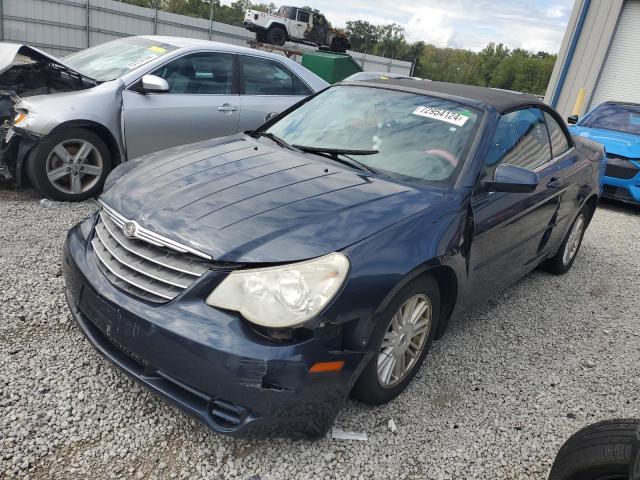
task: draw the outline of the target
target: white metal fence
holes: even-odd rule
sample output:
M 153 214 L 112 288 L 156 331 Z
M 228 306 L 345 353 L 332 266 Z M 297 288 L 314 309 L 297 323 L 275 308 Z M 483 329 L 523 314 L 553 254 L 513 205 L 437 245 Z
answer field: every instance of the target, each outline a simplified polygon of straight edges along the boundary
M 0 41 L 24 43 L 40 48 L 58 56 L 63 56 L 79 50 L 121 37 L 133 35 L 164 35 L 200 38 L 246 46 L 248 42 L 255 39 L 255 35 L 243 28 L 218 22 L 178 15 L 158 10 L 134 6 L 111 0 L 0 0 Z M 366 71 L 377 71 L 410 74 L 412 63 L 357 52 L 349 52 Z M 298 50 L 315 49 L 305 45 L 295 45 Z

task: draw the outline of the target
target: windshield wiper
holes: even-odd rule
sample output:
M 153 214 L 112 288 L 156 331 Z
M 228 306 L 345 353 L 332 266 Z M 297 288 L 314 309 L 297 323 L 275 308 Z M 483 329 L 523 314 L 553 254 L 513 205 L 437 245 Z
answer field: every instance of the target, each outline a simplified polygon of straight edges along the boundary
M 377 150 L 347 149 L 330 148 L 306 146 L 294 144 L 293 147 L 304 152 L 322 155 L 331 159 L 355 168 L 377 174 L 378 172 L 371 167 L 355 159 L 350 157 L 350 155 L 374 155 L 380 152 Z M 347 160 L 340 158 L 340 156 L 346 157 Z
M 285 148 L 296 151 L 296 148 L 288 143 L 286 141 L 270 132 L 261 131 L 259 132 L 254 132 L 250 134 L 253 138 L 264 137 L 268 138 L 279 145 Z

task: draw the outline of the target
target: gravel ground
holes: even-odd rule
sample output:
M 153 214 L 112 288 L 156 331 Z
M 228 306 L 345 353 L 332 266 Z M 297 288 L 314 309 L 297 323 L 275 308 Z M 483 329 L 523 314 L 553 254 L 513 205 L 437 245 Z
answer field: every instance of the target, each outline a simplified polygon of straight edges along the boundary
M 59 255 L 66 230 L 95 209 L 96 203 L 41 205 L 33 192 L 20 192 L 2 183 L 0 191 L 0 478 L 60 479 L 83 478 L 236 478 L 240 479 L 321 478 L 418 478 L 423 479 L 546 478 L 552 459 L 563 441 L 581 426 L 606 418 L 636 416 L 640 392 L 640 325 L 638 321 L 640 248 L 640 211 L 607 203 L 599 208 L 572 271 L 562 278 L 534 272 L 493 300 L 452 323 L 445 338 L 436 343 L 421 372 L 403 395 L 384 407 L 371 408 L 351 402 L 339 415 L 335 426 L 368 433 L 368 441 L 341 441 L 328 438 L 315 442 L 284 440 L 235 440 L 215 434 L 128 379 L 97 354 L 74 325 L 65 305 Z M 389 418 L 398 426 L 395 434 L 388 429 Z

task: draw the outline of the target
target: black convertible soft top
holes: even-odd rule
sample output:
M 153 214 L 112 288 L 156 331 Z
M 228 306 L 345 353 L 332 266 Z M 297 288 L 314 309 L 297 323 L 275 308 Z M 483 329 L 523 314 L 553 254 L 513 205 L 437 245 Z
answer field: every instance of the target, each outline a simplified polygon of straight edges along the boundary
M 388 79 L 382 76 L 380 77 L 364 80 L 367 83 L 374 83 L 393 86 L 404 87 L 415 90 L 421 90 L 426 93 L 431 92 L 445 94 L 453 96 L 460 97 L 488 104 L 494 107 L 500 113 L 522 106 L 529 105 L 544 105 L 544 103 L 535 96 L 506 90 L 443 82 L 414 79 Z

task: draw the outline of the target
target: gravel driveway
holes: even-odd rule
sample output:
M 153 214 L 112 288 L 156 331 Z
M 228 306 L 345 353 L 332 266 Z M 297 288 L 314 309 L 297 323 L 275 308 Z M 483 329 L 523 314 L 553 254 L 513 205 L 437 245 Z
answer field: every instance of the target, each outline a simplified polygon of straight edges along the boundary
M 402 396 L 384 407 L 371 408 L 351 402 L 340 414 L 335 425 L 350 431 L 367 432 L 368 441 L 346 441 L 327 438 L 313 443 L 283 439 L 237 440 L 217 435 L 128 379 L 97 354 L 74 325 L 65 304 L 60 266 L 61 245 L 68 228 L 97 208 L 95 203 L 42 205 L 31 191 L 21 192 L 0 183 L 0 478 L 60 479 L 73 478 L 236 478 L 240 479 L 321 478 L 414 478 L 425 479 L 546 478 L 553 457 L 563 440 L 585 424 L 613 417 L 637 416 L 640 392 L 640 211 L 607 203 L 599 208 L 572 271 L 561 278 L 535 272 L 493 300 L 452 323 L 444 339 L 436 343 L 421 372 Z M 398 426 L 395 435 L 388 428 L 389 418 Z

